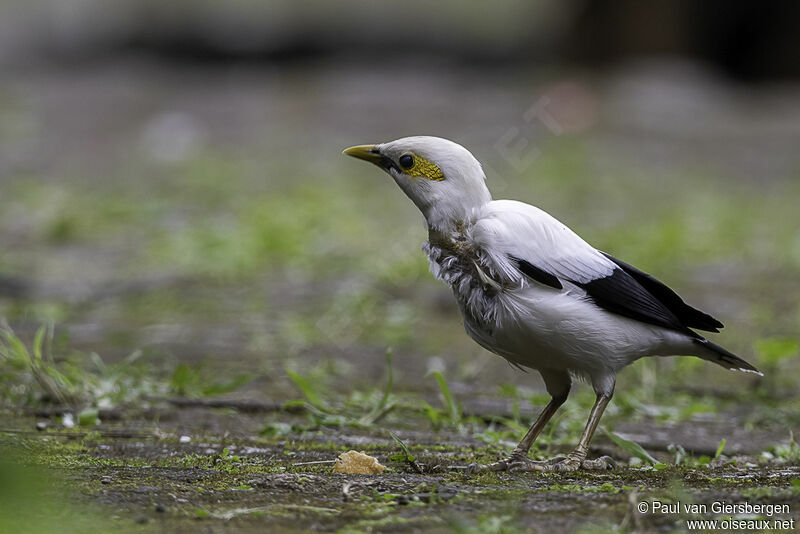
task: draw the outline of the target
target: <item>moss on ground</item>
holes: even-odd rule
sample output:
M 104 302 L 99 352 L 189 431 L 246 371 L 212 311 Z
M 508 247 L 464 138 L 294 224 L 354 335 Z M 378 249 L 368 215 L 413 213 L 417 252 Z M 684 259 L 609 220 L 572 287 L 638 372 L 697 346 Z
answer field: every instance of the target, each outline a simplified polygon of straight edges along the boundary
M 194 435 L 191 443 L 182 443 L 177 434 L 161 429 L 158 436 L 122 438 L 108 427 L 99 432 L 53 431 L 2 434 L 3 449 L 26 452 L 15 456 L 24 468 L 36 470 L 56 487 L 70 487 L 66 496 L 58 491 L 44 492 L 43 500 L 82 509 L 85 517 L 115 517 L 114 530 L 132 533 L 154 524 L 177 531 L 190 531 L 198 522 L 256 532 L 266 525 L 289 532 L 324 525 L 324 530 L 348 533 L 382 530 L 409 531 L 420 529 L 455 531 L 483 527 L 490 516 L 509 532 L 524 531 L 533 517 L 543 513 L 559 529 L 570 530 L 598 525 L 621 525 L 630 514 L 630 499 L 692 500 L 697 503 L 717 499 L 800 504 L 800 470 L 795 467 L 765 463 L 753 458 L 698 466 L 668 466 L 662 469 L 624 467 L 608 472 L 542 473 L 483 473 L 470 476 L 445 469 L 448 462 L 460 464 L 477 459 L 496 459 L 498 450 L 493 446 L 450 446 L 445 442 L 409 445 L 409 450 L 423 462 L 442 457 L 437 469 L 425 474 L 416 473 L 407 463 L 384 460 L 389 467 L 380 477 L 334 474 L 329 461 L 351 447 L 387 460 L 399 451 L 381 436 L 372 443 L 347 444 L 336 440 L 277 439 L 269 438 L 220 439 L 213 435 Z M 31 427 L 33 419 L 8 413 L 14 425 Z M 664 519 L 640 516 L 637 521 L 664 528 Z M 584 513 L 588 505 L 597 513 Z

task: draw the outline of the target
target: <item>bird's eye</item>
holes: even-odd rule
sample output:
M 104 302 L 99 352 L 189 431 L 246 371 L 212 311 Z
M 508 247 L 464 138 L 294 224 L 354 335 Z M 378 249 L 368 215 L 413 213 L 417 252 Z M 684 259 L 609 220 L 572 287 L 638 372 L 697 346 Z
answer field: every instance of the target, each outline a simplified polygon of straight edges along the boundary
M 414 161 L 413 156 L 409 155 L 410 154 L 405 154 L 400 157 L 398 161 L 401 167 L 405 169 L 410 169 L 413 165 Z

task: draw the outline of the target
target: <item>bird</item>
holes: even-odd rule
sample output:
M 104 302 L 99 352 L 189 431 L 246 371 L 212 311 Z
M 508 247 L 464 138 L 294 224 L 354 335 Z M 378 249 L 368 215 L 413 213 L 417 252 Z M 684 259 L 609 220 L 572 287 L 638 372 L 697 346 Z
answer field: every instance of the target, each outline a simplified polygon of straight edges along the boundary
M 349 147 L 342 154 L 375 164 L 387 173 L 422 213 L 429 237 L 423 245 L 433 275 L 452 288 L 467 334 L 483 348 L 504 358 L 515 367 L 539 371 L 551 400 L 509 456 L 487 465 L 472 464 L 477 470 L 546 472 L 614 468 L 613 458 L 587 459 L 589 445 L 604 411 L 614 394 L 617 372 L 638 359 L 651 356 L 695 356 L 732 370 L 762 374 L 754 366 L 699 334 L 695 330 L 719 332 L 723 323 L 686 303 L 672 289 L 649 274 L 590 245 L 567 226 L 543 210 L 521 201 L 492 199 L 481 164 L 466 148 L 452 141 L 434 136 L 411 136 L 384 143 Z M 592 386 L 597 397 L 577 446 L 567 455 L 537 462 L 527 457 L 538 435 L 569 395 L 574 380 L 586 380 Z

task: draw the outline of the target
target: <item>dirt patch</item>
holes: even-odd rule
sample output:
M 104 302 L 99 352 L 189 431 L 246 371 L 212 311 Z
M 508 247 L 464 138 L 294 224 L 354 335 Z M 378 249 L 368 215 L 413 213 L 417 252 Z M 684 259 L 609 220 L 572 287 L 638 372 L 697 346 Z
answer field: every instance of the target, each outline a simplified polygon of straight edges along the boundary
M 502 455 L 502 450 L 452 430 L 430 433 L 400 432 L 424 472 L 420 474 L 398 458 L 399 447 L 380 430 L 322 428 L 316 431 L 272 437 L 207 433 L 205 429 L 229 427 L 252 416 L 198 407 L 190 409 L 196 427 L 187 429 L 188 418 L 175 414 L 158 422 L 126 419 L 89 430 L 65 430 L 53 425 L 42 431 L 31 430 L 37 419 L 9 412 L 3 440 L 30 451 L 24 462 L 44 467 L 49 476 L 72 488 L 65 501 L 91 506 L 134 530 L 142 526 L 175 532 L 235 530 L 245 532 L 361 531 L 485 531 L 494 528 L 537 532 L 572 531 L 583 527 L 676 530 L 693 515 L 639 513 L 634 506 L 643 501 L 710 503 L 715 501 L 787 504 L 793 510 L 800 508 L 800 467 L 767 461 L 754 455 L 717 460 L 701 466 L 623 467 L 603 473 L 530 474 L 514 473 L 468 475 L 460 468 L 473 461 L 490 461 Z M 348 449 L 365 450 L 389 467 L 382 475 L 346 475 L 333 472 L 333 458 Z M 657 424 L 625 425 L 626 434 L 650 432 Z M 623 466 L 628 459 L 623 451 L 612 451 Z M 595 453 L 613 450 L 601 441 Z M 161 409 L 179 411 L 185 409 L 165 406 Z

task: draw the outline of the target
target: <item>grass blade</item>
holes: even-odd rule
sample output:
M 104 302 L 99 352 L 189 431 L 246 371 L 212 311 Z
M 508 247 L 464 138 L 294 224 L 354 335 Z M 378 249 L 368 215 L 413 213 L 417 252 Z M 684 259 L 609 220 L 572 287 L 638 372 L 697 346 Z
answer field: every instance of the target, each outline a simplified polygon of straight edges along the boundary
M 387 348 L 386 354 L 387 376 L 387 382 L 382 397 L 368 414 L 361 418 L 359 422 L 365 425 L 373 424 L 388 413 L 392 407 L 389 403 L 389 401 L 393 387 L 393 374 L 391 357 L 392 355 L 392 348 Z
M 604 433 L 618 446 L 626 452 L 640 459 L 644 462 L 654 465 L 661 463 L 653 457 L 642 447 L 637 443 L 627 440 L 616 434 L 605 429 L 603 429 Z
M 376 406 L 374 412 L 381 412 L 387 404 L 393 388 L 393 373 L 391 356 L 392 358 L 392 349 L 388 348 L 386 352 L 387 378 L 387 383 L 382 398 Z
M 400 447 L 403 452 L 404 456 L 404 461 L 408 463 L 412 468 L 420 474 L 424 473 L 421 467 L 417 462 L 415 458 L 404 443 L 395 433 L 390 430 L 389 433 L 394 440 Z
M 34 360 L 36 365 L 41 366 L 43 365 L 43 352 L 42 350 L 44 338 L 47 326 L 43 325 L 38 328 L 34 338 L 33 349 Z
M 723 451 L 725 447 L 726 443 L 726 439 L 723 438 L 720 442 L 717 448 L 714 457 L 715 461 L 719 458 Z
M 32 366 L 33 360 L 24 343 L 10 330 L 3 330 L 2 335 L 4 343 L 7 348 L 7 357 L 18 365 L 23 365 L 27 368 Z
M 286 369 L 287 375 L 301 391 L 311 405 L 319 410 L 326 412 L 329 410 L 318 394 L 309 380 L 303 376 L 288 369 Z
M 215 396 L 231 392 L 236 390 L 253 381 L 254 377 L 249 374 L 244 373 L 236 376 L 230 380 L 213 384 L 203 389 L 201 394 L 204 396 Z
M 389 430 L 389 433 L 393 439 L 400 447 L 406 457 L 407 461 L 415 461 L 415 457 L 412 455 L 407 447 L 404 443 L 393 431 Z
M 446 381 L 444 377 L 440 371 L 433 371 L 429 374 L 432 374 L 438 383 L 440 390 L 444 398 L 446 408 L 448 412 L 451 423 L 458 425 L 461 419 L 461 412 L 460 408 L 453 397 Z

